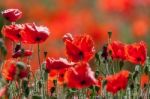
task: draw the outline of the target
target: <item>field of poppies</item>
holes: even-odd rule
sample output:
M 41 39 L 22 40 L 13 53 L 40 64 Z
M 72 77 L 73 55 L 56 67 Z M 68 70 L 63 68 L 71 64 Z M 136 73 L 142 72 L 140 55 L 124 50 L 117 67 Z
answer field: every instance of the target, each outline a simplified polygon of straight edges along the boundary
M 34 5 L 35 9 L 31 11 L 24 1 L 15 0 L 11 2 L 8 0 L 2 0 L 0 3 L 1 9 L 0 22 L 0 99 L 149 99 L 150 95 L 150 68 L 149 47 L 150 43 L 149 30 L 150 19 L 148 18 L 150 15 L 148 9 L 150 6 L 150 0 L 138 0 L 138 2 L 126 0 L 122 0 L 115 2 L 115 0 L 95 0 L 91 1 L 89 0 L 81 2 L 81 0 L 60 0 L 58 4 L 52 0 L 49 1 L 45 0 L 45 5 L 39 4 L 43 1 L 37 0 L 37 2 L 31 0 L 30 3 Z M 58 5 L 45 8 L 46 3 Z M 104 15 L 97 14 L 97 10 Z M 78 33 L 83 32 L 85 33 Z

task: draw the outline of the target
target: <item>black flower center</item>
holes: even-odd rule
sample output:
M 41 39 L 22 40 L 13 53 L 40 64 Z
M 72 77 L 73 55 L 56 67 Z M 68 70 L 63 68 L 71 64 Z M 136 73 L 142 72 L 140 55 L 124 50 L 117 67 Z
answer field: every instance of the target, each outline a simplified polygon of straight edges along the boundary
M 16 35 L 17 38 L 21 38 L 21 36 L 18 32 Z
M 138 57 L 136 58 L 137 62 L 140 62 L 142 60 L 140 59 L 142 58 Z
M 38 42 L 42 39 L 39 37 L 37 37 L 36 40 Z
M 86 84 L 86 82 L 87 81 L 83 80 L 79 83 L 82 85 Z
M 81 57 L 79 58 L 82 59 L 84 55 L 82 51 L 81 51 L 77 54 Z

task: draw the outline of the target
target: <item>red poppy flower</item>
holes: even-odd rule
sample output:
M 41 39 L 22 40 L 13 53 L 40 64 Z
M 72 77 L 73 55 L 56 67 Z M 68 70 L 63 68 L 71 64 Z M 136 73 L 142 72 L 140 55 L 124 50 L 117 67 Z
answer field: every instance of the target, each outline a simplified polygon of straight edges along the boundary
M 13 24 L 15 25 L 7 25 L 3 26 L 2 30 L 2 34 L 6 37 L 10 39 L 15 42 L 21 41 L 22 39 L 20 33 L 20 31 L 24 28 L 23 25 L 17 24 Z
M 14 80 L 22 78 L 27 77 L 28 71 L 27 73 L 27 68 L 23 68 L 19 69 L 17 66 L 17 62 L 15 60 L 11 59 L 10 60 L 6 60 L 3 66 L 2 72 L 2 76 L 7 80 Z
M 142 74 L 140 80 L 140 85 L 143 89 L 145 86 L 146 85 L 149 83 L 149 76 L 145 74 Z
M 10 80 L 14 80 L 15 79 L 16 69 L 16 62 L 13 60 L 6 60 L 4 63 L 2 71 L 2 75 L 5 79 Z
M 25 27 L 24 28 L 21 32 L 21 35 L 23 39 L 24 44 L 25 43 L 33 44 L 37 43 L 41 43 L 45 41 L 49 36 L 50 33 L 48 28 L 43 26 L 38 26 L 33 23 L 28 23 L 24 24 Z
M 76 88 L 79 89 L 88 87 L 96 84 L 97 82 L 94 76 L 94 73 L 91 69 L 88 63 L 80 63 L 78 64 L 74 67 L 73 67 L 66 71 L 65 77 L 65 81 L 68 87 L 72 88 Z
M 55 70 L 59 70 L 63 69 L 68 68 L 74 65 L 74 63 L 69 62 L 65 59 L 64 58 L 60 58 L 57 60 L 53 58 L 47 58 L 46 63 L 46 70 L 48 71 Z
M 12 55 L 13 58 L 24 57 L 31 56 L 32 55 L 32 51 L 28 50 L 24 50 L 23 49 L 19 50 Z
M 22 17 L 22 12 L 18 9 L 9 9 L 2 11 L 2 15 L 9 21 L 11 22 L 15 22 L 16 21 Z
M 147 48 L 145 42 L 141 41 L 142 42 L 132 44 L 127 46 L 128 60 L 129 61 L 135 64 L 140 64 L 144 65 L 145 61 L 146 61 L 147 53 Z
M 89 61 L 93 56 L 95 52 L 94 44 L 92 39 L 89 35 L 85 35 L 83 36 L 75 37 L 72 41 L 72 38 L 70 41 L 70 37 L 68 40 L 67 37 L 65 41 L 66 49 L 66 53 L 69 59 L 74 62 L 81 61 L 79 60 L 85 61 Z
M 118 92 L 120 90 L 124 90 L 126 87 L 128 83 L 129 71 L 125 70 L 121 71 L 120 72 L 113 75 L 108 75 L 106 78 L 106 82 L 107 82 L 106 86 L 106 90 L 109 92 L 113 93 L 114 94 Z
M 118 59 L 125 60 L 127 55 L 126 54 L 126 48 L 125 47 L 126 45 L 118 41 L 116 41 L 112 42 L 112 43 L 108 45 L 108 51 L 111 51 L 111 55 L 113 59 Z

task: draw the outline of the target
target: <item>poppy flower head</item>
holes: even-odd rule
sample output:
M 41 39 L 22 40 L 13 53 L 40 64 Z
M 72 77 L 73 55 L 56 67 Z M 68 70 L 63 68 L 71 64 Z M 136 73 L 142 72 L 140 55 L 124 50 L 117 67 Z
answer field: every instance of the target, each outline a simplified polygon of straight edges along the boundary
M 114 59 L 118 59 L 125 60 L 127 55 L 126 54 L 126 48 L 125 47 L 126 45 L 118 41 L 115 41 L 111 43 L 108 45 L 108 52 L 111 52 L 111 57 Z
M 28 50 L 21 49 L 19 50 L 12 55 L 13 58 L 24 57 L 31 56 L 32 55 L 32 51 Z
M 63 69 L 68 68 L 74 65 L 74 63 L 70 62 L 69 63 L 66 59 L 62 58 L 57 59 L 51 58 L 47 58 L 46 63 L 46 70 L 48 71 L 55 70 L 59 70 Z
M 80 63 L 78 64 L 74 67 L 73 67 L 68 70 L 67 71 L 65 75 L 65 81 L 68 87 L 70 88 L 74 88 L 79 89 L 89 87 L 96 84 L 97 82 L 94 76 L 94 73 L 91 69 L 88 63 Z
M 6 60 L 4 63 L 2 71 L 2 76 L 7 80 L 14 80 L 15 79 L 16 69 L 17 69 L 16 66 L 16 62 L 15 61 L 10 59 L 11 60 Z
M 22 17 L 22 12 L 18 9 L 8 9 L 6 10 L 5 10 L 1 12 L 4 17 L 9 21 L 11 22 L 15 22 L 16 21 Z
M 83 35 L 85 36 L 74 37 L 74 39 L 72 40 L 67 40 L 65 41 L 66 49 L 66 53 L 69 59 L 74 62 L 82 61 L 86 61 L 85 62 L 90 60 L 94 55 L 95 52 L 94 43 L 92 39 L 89 35 Z
M 2 30 L 2 34 L 6 37 L 10 39 L 15 42 L 21 41 L 22 39 L 22 38 L 20 34 L 21 30 L 25 27 L 23 25 L 19 24 L 16 24 L 12 25 L 7 25 L 3 26 Z
M 21 32 L 21 36 L 23 37 L 23 42 L 26 43 L 33 44 L 37 43 L 41 43 L 45 41 L 49 36 L 50 33 L 48 28 L 44 26 L 37 26 L 36 24 L 32 23 L 26 23 L 25 25 L 24 23 L 24 28 Z
M 139 64 L 144 65 L 146 60 L 147 54 L 147 47 L 145 42 L 141 41 L 142 42 L 132 44 L 127 46 L 128 60 L 129 61 L 135 64 Z
M 118 91 L 122 89 L 123 90 L 127 87 L 129 74 L 129 71 L 125 70 L 121 71 L 120 72 L 113 75 L 108 75 L 106 78 L 106 82 L 107 82 L 106 86 L 106 90 L 109 92 L 113 93 L 114 94 L 118 92 Z
M 149 83 L 149 76 L 145 74 L 142 74 L 140 80 L 140 85 L 143 89 L 145 86 L 146 85 Z
M 4 63 L 2 71 L 2 76 L 7 80 L 11 80 L 9 81 L 20 79 L 26 77 L 27 77 L 28 73 L 29 73 L 26 67 L 27 66 L 23 66 L 25 65 L 21 62 L 17 62 L 16 60 L 10 59 L 8 61 L 7 59 Z

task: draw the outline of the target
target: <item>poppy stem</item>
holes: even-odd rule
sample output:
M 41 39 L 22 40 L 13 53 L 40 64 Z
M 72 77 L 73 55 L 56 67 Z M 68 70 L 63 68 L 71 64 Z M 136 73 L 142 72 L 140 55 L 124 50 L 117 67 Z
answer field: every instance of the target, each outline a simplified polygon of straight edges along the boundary
M 40 70 L 40 74 L 42 77 L 42 69 L 40 59 L 40 47 L 39 42 L 37 46 L 38 48 L 38 59 Z

